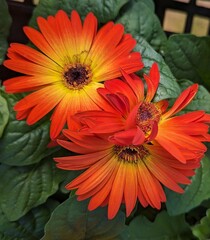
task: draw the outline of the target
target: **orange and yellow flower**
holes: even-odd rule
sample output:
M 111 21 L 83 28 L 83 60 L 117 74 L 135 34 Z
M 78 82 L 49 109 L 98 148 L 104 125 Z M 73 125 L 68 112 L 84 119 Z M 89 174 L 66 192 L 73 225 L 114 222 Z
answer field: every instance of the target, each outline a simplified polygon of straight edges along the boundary
M 145 96 L 144 85 L 142 80 L 137 76 L 133 74 L 129 75 L 123 72 L 124 79 L 118 79 L 110 80 L 105 82 L 104 88 L 97 89 L 98 91 L 112 108 L 105 111 L 92 111 L 80 113 L 75 116 L 79 121 L 88 128 L 91 133 L 102 134 L 109 137 L 109 141 L 119 145 L 139 145 L 148 142 L 157 143 L 161 146 L 178 160 L 184 163 L 189 159 L 200 158 L 207 149 L 203 142 L 210 141 L 210 136 L 208 132 L 210 120 L 210 115 L 201 110 L 175 116 L 179 112 L 189 104 L 197 92 L 199 86 L 194 84 L 183 91 L 169 110 L 167 110 L 168 106 L 168 101 L 164 100 L 157 102 L 151 102 L 154 97 L 158 87 L 160 77 L 157 64 L 153 64 L 149 74 L 144 76 L 147 86 L 147 91 Z
M 164 186 L 178 193 L 183 193 L 183 189 L 178 184 L 190 184 L 189 177 L 194 175 L 194 170 L 200 166 L 200 161 L 204 155 L 206 148 L 203 142 L 210 141 L 210 137 L 207 123 L 210 123 L 210 116 L 203 111 L 196 111 L 177 116 L 174 115 L 188 105 L 195 95 L 199 86 L 195 84 L 183 91 L 177 99 L 172 107 L 168 110 L 168 102 L 164 100 L 157 102 L 152 102 L 159 83 L 159 73 L 157 65 L 155 63 L 151 69 L 149 75 L 143 75 L 147 85 L 147 91 L 145 96 L 144 85 L 142 80 L 134 74 L 130 75 L 123 72 L 124 78 L 121 80 L 117 79 L 106 81 L 103 88 L 97 90 L 102 95 L 109 105 L 108 111 L 90 111 L 78 113 L 73 117 L 80 128 L 76 131 L 69 129 L 63 131 L 66 140 L 58 140 L 58 143 L 65 148 L 81 155 L 55 158 L 58 167 L 67 170 L 77 170 L 88 169 L 65 187 L 70 190 L 77 189 L 78 200 L 90 199 L 88 210 L 93 210 L 100 206 L 108 205 L 108 218 L 111 219 L 116 215 L 120 207 L 121 203 L 125 203 L 126 209 L 126 215 L 129 216 L 135 206 L 138 199 L 144 208 L 149 205 L 157 209 L 161 209 L 161 203 L 167 201 L 163 187 Z
M 121 75 L 120 67 L 129 73 L 139 70 L 143 67 L 140 54 L 136 52 L 131 52 L 136 43 L 130 34 L 124 34 L 124 29 L 122 25 L 110 22 L 105 25 L 97 32 L 97 20 L 93 13 L 89 13 L 82 24 L 80 17 L 76 11 L 72 11 L 70 19 L 64 11 L 60 10 L 55 16 L 50 16 L 46 19 L 39 17 L 37 20 L 40 31 L 34 29 L 30 27 L 25 27 L 24 31 L 27 36 L 39 51 L 25 45 L 16 43 L 11 44 L 8 53 L 9 59 L 3 63 L 6 67 L 26 75 L 13 78 L 4 82 L 5 89 L 9 93 L 32 92 L 17 103 L 14 108 L 17 112 L 17 119 L 21 120 L 26 118 L 29 125 L 34 124 L 44 116 L 54 109 L 51 119 L 50 137 L 54 140 L 63 128 L 65 124 L 71 125 L 71 115 L 77 112 L 93 109 L 98 110 L 105 107 L 106 103 L 97 92 L 96 89 L 103 86 L 102 82 L 108 79 L 112 79 Z
M 84 131 L 77 132 L 67 129 L 62 132 L 71 141 L 63 140 L 58 140 L 58 144 L 69 150 L 81 154 L 76 156 L 70 156 L 55 158 L 57 162 L 57 167 L 67 170 L 75 170 L 88 169 L 66 186 L 67 190 L 77 189 L 78 200 L 82 200 L 90 198 L 88 209 L 93 210 L 100 206 L 108 205 L 108 218 L 113 219 L 119 210 L 121 203 L 125 203 L 126 209 L 126 215 L 129 216 L 136 204 L 138 199 L 144 208 L 149 205 L 157 209 L 161 209 L 161 203 L 166 201 L 165 193 L 163 189 L 163 185 L 172 190 L 179 193 L 183 193 L 183 189 L 177 184 L 190 184 L 188 177 L 194 175 L 194 169 L 199 167 L 200 159 L 190 159 L 184 164 L 179 161 L 169 153 L 161 146 L 158 143 L 150 144 L 145 143 L 141 145 L 118 145 L 114 144 L 107 139 Z

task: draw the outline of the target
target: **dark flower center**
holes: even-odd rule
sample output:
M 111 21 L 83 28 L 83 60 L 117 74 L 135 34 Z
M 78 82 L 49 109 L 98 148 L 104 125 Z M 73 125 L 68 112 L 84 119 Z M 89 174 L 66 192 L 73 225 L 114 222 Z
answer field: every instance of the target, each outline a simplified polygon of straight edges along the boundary
M 89 67 L 81 64 L 76 64 L 68 66 L 68 69 L 64 72 L 63 76 L 66 84 L 69 88 L 77 89 L 81 89 L 84 85 L 88 84 L 91 80 L 91 72 Z
M 136 120 L 137 122 L 137 124 L 142 130 L 145 134 L 148 134 L 151 130 L 154 123 L 155 122 L 157 122 L 158 123 L 160 119 L 160 113 L 154 104 L 147 102 L 143 102 L 139 108 L 138 111 Z
M 121 146 L 115 145 L 114 150 L 117 155 L 119 160 L 131 163 L 137 163 L 142 160 L 143 160 L 149 155 L 149 151 L 142 145 L 138 146 Z

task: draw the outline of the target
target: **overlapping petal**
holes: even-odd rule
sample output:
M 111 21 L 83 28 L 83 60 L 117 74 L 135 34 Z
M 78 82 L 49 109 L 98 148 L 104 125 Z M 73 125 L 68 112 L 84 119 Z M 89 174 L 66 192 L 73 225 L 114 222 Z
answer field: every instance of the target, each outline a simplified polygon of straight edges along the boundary
M 180 184 L 187 185 L 191 183 L 190 177 L 194 175 L 206 150 L 206 146 L 202 143 L 210 140 L 209 130 L 210 116 L 203 111 L 196 111 L 180 115 L 175 115 L 190 103 L 198 90 L 197 83 L 183 91 L 169 110 L 167 101 L 152 102 L 158 87 L 159 79 L 158 67 L 154 63 L 148 75 L 143 76 L 148 87 L 145 92 L 143 81 L 135 75 L 128 75 L 124 70 L 122 80 L 115 79 L 107 81 L 103 87 L 97 90 L 110 107 L 105 110 L 79 112 L 74 117 L 74 121 L 78 122 L 78 130 L 64 130 L 65 135 L 71 142 L 67 140 L 57 141 L 65 148 L 83 155 L 56 158 L 58 167 L 71 170 L 88 168 L 85 172 L 67 185 L 67 189 L 77 189 L 78 200 L 90 199 L 88 210 L 93 210 L 100 206 L 108 205 L 108 219 L 114 218 L 123 202 L 126 208 L 126 216 L 130 216 L 138 199 L 143 207 L 151 206 L 157 209 L 161 208 L 162 203 L 166 201 L 166 196 L 163 187 L 164 186 L 178 193 L 184 192 Z M 81 156 L 81 164 L 79 161 Z
M 112 112 L 112 127 L 107 132 L 111 135 L 109 139 L 116 144 L 130 144 L 137 145 L 134 143 L 140 144 L 144 142 L 157 142 L 167 151 L 180 161 L 184 163 L 190 159 L 201 158 L 206 151 L 206 148 L 203 142 L 210 141 L 210 136 L 208 132 L 210 120 L 210 115 L 202 111 L 197 111 L 177 116 L 175 115 L 186 107 L 192 101 L 198 90 L 198 85 L 194 84 L 183 91 L 174 103 L 172 107 L 168 110 L 168 101 L 164 100 L 157 102 L 152 102 L 158 87 L 160 76 L 158 66 L 155 62 L 151 68 L 148 75 L 143 75 L 146 82 L 146 93 L 145 93 L 143 81 L 134 74 L 128 75 L 124 70 L 122 81 L 116 79 L 107 81 L 103 88 L 98 89 L 99 94 L 104 98 L 111 108 L 107 111 Z M 104 128 L 109 120 L 105 116 L 104 112 L 99 113 L 95 116 L 91 113 L 85 112 L 77 115 L 78 121 L 83 121 L 92 133 L 99 134 L 105 132 Z M 85 123 L 85 118 L 93 124 Z M 94 125 L 94 123 L 100 123 L 100 127 Z

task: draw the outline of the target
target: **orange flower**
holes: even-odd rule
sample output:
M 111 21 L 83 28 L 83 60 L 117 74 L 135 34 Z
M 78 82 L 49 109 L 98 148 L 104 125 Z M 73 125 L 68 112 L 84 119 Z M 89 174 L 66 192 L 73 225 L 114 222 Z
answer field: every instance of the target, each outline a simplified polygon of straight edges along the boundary
M 166 202 L 166 197 L 162 185 L 178 193 L 182 193 L 183 189 L 177 184 L 190 184 L 188 177 L 194 175 L 193 169 L 199 167 L 199 159 L 190 159 L 184 164 L 179 161 L 169 153 L 161 146 L 157 143 L 151 144 L 144 143 L 143 145 L 118 145 L 111 143 L 108 139 L 89 133 L 84 130 L 79 132 L 68 130 L 63 131 L 65 136 L 73 142 L 58 139 L 58 144 L 69 150 L 83 155 L 54 158 L 58 162 L 57 167 L 67 170 L 77 170 L 89 168 L 65 187 L 69 190 L 77 188 L 76 195 L 78 195 L 78 200 L 82 200 L 90 198 L 88 209 L 93 210 L 100 206 L 108 205 L 108 218 L 111 219 L 115 217 L 120 207 L 121 203 L 125 203 L 126 209 L 126 215 L 129 216 L 135 206 L 137 199 L 139 200 L 143 207 L 150 205 L 155 208 L 161 209 L 161 202 Z
M 177 116 L 173 116 L 179 112 L 191 102 L 198 89 L 198 85 L 194 84 L 182 92 L 173 105 L 167 112 L 168 105 L 168 101 L 164 100 L 157 102 L 151 102 L 155 94 L 159 84 L 159 73 L 157 64 L 153 64 L 149 74 L 144 76 L 147 86 L 147 92 L 145 97 L 143 80 L 133 74 L 129 75 L 123 72 L 123 81 L 118 79 L 106 81 L 104 87 L 97 90 L 112 108 L 105 111 L 90 111 L 82 113 L 78 113 L 76 117 L 84 126 L 85 124 L 91 133 L 99 134 L 103 134 L 108 137 L 111 142 L 118 145 L 132 145 L 137 146 L 144 143 L 149 142 L 161 145 L 166 150 L 178 160 L 184 163 L 189 159 L 194 159 L 201 158 L 206 150 L 206 146 L 201 142 L 210 141 L 210 136 L 208 133 L 208 125 L 205 123 L 210 123 L 210 115 L 201 110 L 192 112 Z
M 173 116 L 183 109 L 192 100 L 196 93 L 198 88 L 196 83 L 182 92 L 171 108 L 167 112 L 168 102 L 165 100 L 153 103 L 153 99 L 159 84 L 159 73 L 157 65 L 155 63 L 151 69 L 149 75 L 143 75 L 147 85 L 146 97 L 144 91 L 144 85 L 142 80 L 134 74 L 130 75 L 123 72 L 124 78 L 121 80 L 117 79 L 106 81 L 103 88 L 98 89 L 98 91 L 109 105 L 108 111 L 90 111 L 78 113 L 73 117 L 76 122 L 81 125 L 79 131 L 74 131 L 70 129 L 63 131 L 65 137 L 72 141 L 62 140 L 57 140 L 60 145 L 69 150 L 81 154 L 78 156 L 71 156 L 55 158 L 58 167 L 67 170 L 77 170 L 88 169 L 65 187 L 68 189 L 77 189 L 76 194 L 79 200 L 90 198 L 89 206 L 89 210 L 93 210 L 100 206 L 108 205 L 108 218 L 111 219 L 116 215 L 120 207 L 121 203 L 125 203 L 127 217 L 131 213 L 138 199 L 143 207 L 150 206 L 159 209 L 161 208 L 161 203 L 166 201 L 166 197 L 162 185 L 178 193 L 183 193 L 183 189 L 178 184 L 190 184 L 189 177 L 194 174 L 194 169 L 198 168 L 206 148 L 202 142 L 210 140 L 207 123 L 210 123 L 210 116 L 203 111 L 196 111 L 178 116 Z
M 143 67 L 140 54 L 136 52 L 131 52 L 136 43 L 130 34 L 124 34 L 124 27 L 120 24 L 108 23 L 97 32 L 97 18 L 90 12 L 85 19 L 83 25 L 77 11 L 72 11 L 70 20 L 65 12 L 60 10 L 54 17 L 50 16 L 46 19 L 39 17 L 37 20 L 40 32 L 30 27 L 25 27 L 24 32 L 31 41 L 40 51 L 38 51 L 28 46 L 16 43 L 11 44 L 8 53 L 9 60 L 4 61 L 5 66 L 15 71 L 25 74 L 24 76 L 16 77 L 4 82 L 5 89 L 8 93 L 29 92 L 33 91 L 16 104 L 14 108 L 17 112 L 17 119 L 19 120 L 27 118 L 27 123 L 30 125 L 35 123 L 55 108 L 51 118 L 51 124 L 50 135 L 52 139 L 56 138 L 66 123 L 71 126 L 70 116 L 79 111 L 83 111 L 93 109 L 98 110 L 106 105 L 106 103 L 97 92 L 96 89 L 103 86 L 102 81 L 121 76 L 120 67 L 129 73 L 139 70 Z

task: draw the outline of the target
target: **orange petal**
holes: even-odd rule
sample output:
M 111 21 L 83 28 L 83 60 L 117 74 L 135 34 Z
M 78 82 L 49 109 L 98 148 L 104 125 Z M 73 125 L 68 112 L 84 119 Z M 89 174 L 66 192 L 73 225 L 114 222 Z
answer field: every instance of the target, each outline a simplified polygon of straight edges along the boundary
M 144 100 L 144 85 L 142 81 L 137 75 L 133 74 L 129 75 L 122 69 L 121 70 L 122 76 L 123 76 L 125 80 L 129 85 L 134 93 L 137 99 L 138 100 L 134 101 L 136 103 Z
M 96 36 L 97 28 L 97 19 L 94 15 L 93 13 L 89 13 L 85 19 L 84 21 L 82 35 L 82 45 L 81 49 L 83 49 L 87 51 L 90 51 L 91 48 L 95 37 Z
M 108 199 L 110 191 L 111 191 L 116 174 L 116 173 L 118 169 L 116 166 L 115 169 L 114 167 L 110 173 L 110 176 L 106 178 L 107 179 L 103 182 L 107 184 L 105 185 L 101 185 L 101 186 L 100 190 L 96 193 L 95 194 L 90 200 L 88 207 L 89 210 L 93 210 L 97 208 L 99 206 L 103 204 Z
M 164 185 L 170 189 L 179 193 L 183 193 L 185 191 L 176 183 L 189 184 L 191 181 L 189 179 L 174 169 L 171 168 L 166 165 L 162 165 L 159 161 L 158 163 L 151 159 L 151 161 L 147 163 L 147 166 L 151 173 Z
M 25 92 L 29 91 L 36 90 L 41 86 L 45 86 L 50 84 L 55 83 L 60 81 L 60 79 L 55 76 L 20 76 L 18 77 L 12 78 L 8 80 L 4 81 L 3 86 L 4 84 L 6 92 L 10 93 Z
M 57 72 L 53 70 L 48 68 L 49 67 L 39 65 L 28 61 L 26 60 L 13 59 L 11 60 L 5 60 L 4 62 L 4 66 L 6 66 L 8 68 L 13 70 L 24 74 L 41 76 L 45 75 L 50 76 L 56 76 L 60 77 L 60 73 Z
M 193 84 L 193 85 L 189 87 L 180 94 L 180 95 L 175 102 L 171 109 L 162 116 L 163 118 L 167 118 L 177 113 L 187 106 L 192 100 L 196 94 L 198 90 L 198 84 Z
M 117 145 L 140 145 L 144 142 L 145 138 L 145 135 L 143 131 L 138 127 L 132 129 L 130 129 L 123 131 L 118 132 L 113 135 L 109 137 L 109 141 Z
M 138 164 L 138 171 L 139 185 L 141 184 L 143 185 L 144 193 L 143 193 L 145 197 L 146 197 L 149 204 L 153 207 L 159 209 L 161 208 L 161 196 L 160 191 L 161 187 L 160 184 L 157 179 L 152 176 L 152 175 L 144 164 L 143 162 L 140 164 Z
M 105 158 L 101 160 L 94 164 L 84 172 L 78 177 L 72 181 L 68 184 L 67 183 L 66 187 L 68 190 L 72 189 L 79 188 L 80 184 L 81 184 L 91 177 L 96 172 L 107 162 L 107 159 Z
M 108 219 L 110 219 L 114 218 L 118 211 L 120 207 L 122 201 L 124 188 L 125 181 L 126 175 L 126 169 L 124 163 L 120 162 L 122 163 L 117 163 L 116 168 L 118 168 L 118 170 L 115 176 L 115 180 L 114 180 L 110 194 L 108 208 Z
M 24 59 L 30 62 L 32 62 L 42 66 L 46 67 L 55 71 L 61 71 L 60 66 L 58 65 L 53 61 L 45 55 L 34 49 L 26 45 L 21 44 L 17 43 L 12 43 L 11 45 L 10 43 L 10 48 L 8 50 L 9 53 L 13 53 L 13 52 L 17 54 L 17 59 L 16 59 L 17 61 L 19 57 L 20 59 L 18 60 L 24 60 Z
M 25 27 L 23 28 L 24 32 L 33 44 L 45 54 L 50 58 L 56 62 L 57 63 L 58 63 L 62 60 L 61 59 L 58 53 L 50 46 L 48 42 L 40 32 L 30 27 Z
M 55 139 L 59 134 L 63 128 L 66 123 L 67 119 L 67 114 L 71 114 L 70 108 L 71 100 L 71 93 L 65 95 L 57 106 L 51 117 L 50 134 L 51 139 Z
M 85 154 L 86 155 L 72 156 L 62 157 L 54 158 L 55 161 L 58 162 L 57 167 L 68 170 L 78 170 L 85 169 L 92 166 L 94 164 L 101 160 L 104 161 L 109 160 L 111 156 L 106 152 L 108 151 L 98 151 L 100 152 Z
M 149 75 L 148 77 L 145 73 L 144 78 L 146 80 L 147 86 L 147 95 L 145 100 L 149 102 L 151 101 L 156 93 L 159 83 L 160 75 L 158 68 L 158 67 L 157 63 L 153 63 L 153 64 L 150 70 Z
M 136 166 L 126 166 L 126 173 L 125 184 L 124 193 L 126 209 L 126 216 L 128 217 L 131 213 L 135 206 L 137 198 L 137 181 Z
M 136 104 L 137 100 L 135 95 L 129 85 L 122 81 L 118 79 L 115 79 L 111 80 L 105 81 L 104 85 L 107 90 L 111 93 L 115 94 L 120 93 L 128 97 L 129 95 L 129 101 L 131 105 L 131 106 L 135 104 Z
M 52 49 L 54 49 L 59 56 L 65 56 L 65 51 L 66 53 L 62 40 L 57 32 L 54 28 L 52 28 L 51 24 L 49 24 L 48 20 L 47 20 L 42 17 L 38 17 L 37 20 L 37 21 L 39 28 L 40 29 L 42 34 L 49 44 Z M 51 16 L 51 18 L 55 18 L 53 17 Z
M 113 168 L 113 164 L 111 156 L 110 156 L 103 158 L 101 161 L 105 162 L 104 163 L 104 165 L 99 168 L 98 169 L 97 171 L 84 182 L 82 183 L 76 193 L 77 195 L 81 195 L 93 190 L 94 190 L 94 188 L 101 184 L 103 181 L 110 177 L 111 172 L 112 174 Z

